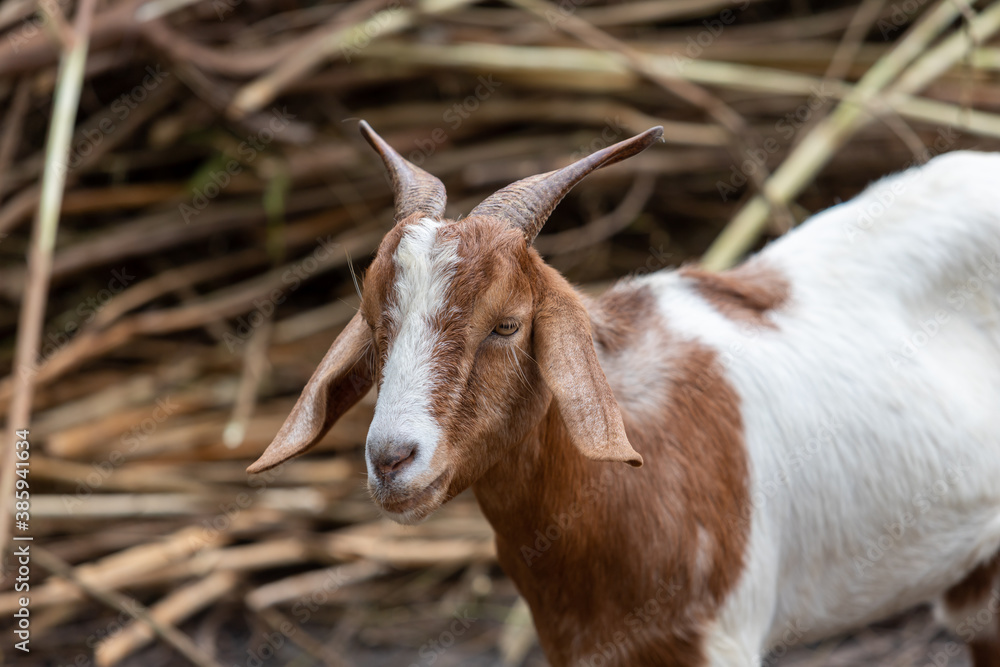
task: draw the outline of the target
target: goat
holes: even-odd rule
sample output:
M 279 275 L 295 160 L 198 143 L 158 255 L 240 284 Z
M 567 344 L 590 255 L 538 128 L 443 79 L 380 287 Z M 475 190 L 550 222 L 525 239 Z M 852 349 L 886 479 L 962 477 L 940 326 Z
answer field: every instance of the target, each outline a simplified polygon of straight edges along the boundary
M 459 221 L 446 219 L 442 182 L 405 160 L 364 122 L 360 130 L 386 163 L 395 191 L 397 224 L 384 238 L 365 276 L 361 308 L 334 342 L 273 442 L 248 472 L 261 472 L 307 450 L 374 385 L 379 391 L 366 446 L 368 486 L 375 503 L 395 522 L 416 523 L 469 486 L 494 530 L 499 562 L 530 606 L 542 646 L 552 665 L 761 666 L 763 656 L 867 624 L 925 601 L 936 601 L 938 617 L 969 643 L 976 667 L 1000 666 L 1000 236 L 1000 156 L 966 151 L 949 154 L 875 184 L 857 198 L 820 213 L 736 268 L 715 274 L 690 266 L 622 280 L 595 301 L 580 294 L 532 248 L 533 240 L 558 202 L 584 175 L 647 149 L 663 132 L 656 127 L 561 169 L 521 180 L 496 192 Z

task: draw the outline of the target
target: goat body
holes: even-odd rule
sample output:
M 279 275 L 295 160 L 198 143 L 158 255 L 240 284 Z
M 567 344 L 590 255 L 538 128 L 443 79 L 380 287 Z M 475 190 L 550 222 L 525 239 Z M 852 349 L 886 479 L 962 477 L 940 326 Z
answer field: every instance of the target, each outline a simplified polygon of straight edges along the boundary
M 976 667 L 1000 666 L 1000 206 L 996 195 L 1000 155 L 955 152 L 879 182 L 855 199 L 821 213 L 736 269 L 716 274 L 690 267 L 623 280 L 594 302 L 587 302 L 509 228 L 521 229 L 529 243 L 552 207 L 521 202 L 531 187 L 558 201 L 550 183 L 572 167 L 511 185 L 458 223 L 440 223 L 440 213 L 411 207 L 384 243 L 366 278 L 362 315 L 338 339 L 255 472 L 306 450 L 372 384 L 381 388 L 368 450 L 369 482 L 377 502 L 396 520 L 418 520 L 469 485 L 495 530 L 500 562 L 530 605 L 543 647 L 552 665 L 761 665 L 762 654 L 846 631 L 927 601 L 937 601 L 939 618 L 971 645 Z M 396 176 L 397 198 L 427 174 L 395 160 L 376 142 L 391 170 L 407 168 L 412 181 Z M 571 178 L 636 152 L 637 137 Z M 493 199 L 502 194 L 513 201 L 511 214 Z M 405 345 L 410 365 L 394 360 Z M 639 469 L 606 461 L 645 462 Z

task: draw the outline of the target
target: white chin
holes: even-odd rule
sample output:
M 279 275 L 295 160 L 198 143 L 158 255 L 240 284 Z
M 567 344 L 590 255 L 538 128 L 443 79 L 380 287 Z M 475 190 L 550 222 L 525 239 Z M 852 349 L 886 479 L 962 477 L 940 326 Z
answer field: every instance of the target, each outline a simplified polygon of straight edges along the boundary
M 397 523 L 404 525 L 416 525 L 424 521 L 432 512 L 421 513 L 417 510 L 410 510 L 402 513 L 392 512 L 383 509 L 382 512 L 384 516 Z

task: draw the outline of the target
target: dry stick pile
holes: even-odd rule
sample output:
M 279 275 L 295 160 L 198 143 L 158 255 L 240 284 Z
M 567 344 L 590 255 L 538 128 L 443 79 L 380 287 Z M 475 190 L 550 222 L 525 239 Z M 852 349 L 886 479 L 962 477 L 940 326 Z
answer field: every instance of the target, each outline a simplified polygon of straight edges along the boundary
M 469 498 L 461 497 L 420 528 L 401 530 L 381 522 L 363 490 L 362 448 L 372 397 L 344 418 L 313 455 L 249 483 L 242 469 L 270 441 L 324 351 L 358 303 L 350 266 L 361 271 L 391 220 L 390 190 L 380 165 L 356 132 L 356 119 L 365 118 L 406 156 L 445 180 L 456 217 L 502 184 L 558 166 L 655 124 L 664 125 L 666 144 L 590 178 L 558 211 L 536 246 L 576 282 L 601 282 L 630 272 L 654 270 L 702 255 L 731 219 L 705 260 L 718 268 L 812 212 L 854 195 L 871 179 L 951 149 L 1000 149 L 1000 3 L 783 3 L 764 0 L 641 0 L 605 5 L 579 1 L 516 0 L 485 5 L 466 0 L 368 0 L 338 4 L 229 0 L 105 0 L 94 5 L 17 0 L 0 4 L 0 370 L 0 410 L 8 414 L 19 389 L 34 388 L 31 419 L 32 655 L 4 658 L 65 664 L 268 662 L 306 656 L 304 664 L 363 664 L 379 650 L 398 664 L 521 664 L 533 643 L 524 612 L 494 565 L 490 532 Z M 61 216 L 46 285 L 25 269 L 33 219 L 41 203 L 60 209 L 42 175 L 64 165 Z M 19 308 L 33 292 L 43 333 L 35 363 L 14 364 Z M 79 114 L 53 106 L 54 91 L 73 88 L 80 84 Z M 50 121 L 72 133 L 62 154 L 45 150 Z M 0 597 L 0 616 L 9 619 L 17 599 L 10 576 Z M 74 51 L 86 53 L 85 67 L 58 69 L 59 58 Z M 447 651 L 444 633 L 455 626 L 469 631 Z

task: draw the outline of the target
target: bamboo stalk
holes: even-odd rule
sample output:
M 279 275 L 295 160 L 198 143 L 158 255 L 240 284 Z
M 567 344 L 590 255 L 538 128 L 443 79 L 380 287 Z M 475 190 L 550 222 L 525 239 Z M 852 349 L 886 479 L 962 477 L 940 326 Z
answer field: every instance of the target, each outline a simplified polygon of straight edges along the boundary
M 2 136 L 0 136 L 0 202 L 5 194 L 10 169 L 10 165 L 17 148 L 22 139 L 21 134 L 23 123 L 30 99 L 30 81 L 25 77 L 17 85 L 9 111 L 6 115 Z
M 91 24 L 97 0 L 81 0 L 74 23 L 74 43 L 64 54 L 60 68 L 46 153 L 45 171 L 42 179 L 41 199 L 28 257 L 27 294 L 22 304 L 15 356 L 14 394 L 8 414 L 5 431 L 2 436 L 4 447 L 0 469 L 0 542 L 3 556 L 0 568 L 5 572 L 12 525 L 11 501 L 14 496 L 16 430 L 29 429 L 35 375 L 29 371 L 38 353 L 59 216 L 66 174 L 65 164 L 69 154 L 69 143 L 80 97 L 88 49 Z
M 40 520 L 46 519 L 63 518 L 108 520 L 133 516 L 155 517 L 198 516 L 210 513 L 224 503 L 229 493 L 155 493 L 146 488 L 141 493 L 95 494 L 85 498 L 66 497 L 47 494 L 40 494 L 34 497 L 32 505 L 33 516 Z M 287 512 L 300 512 L 310 514 L 320 514 L 327 504 L 326 498 L 316 490 L 305 488 L 290 489 L 265 489 L 256 497 L 256 506 Z
M 251 623 L 253 652 L 278 632 L 285 643 L 276 660 L 336 664 L 405 647 L 413 654 L 441 633 L 452 611 L 472 605 L 489 620 L 457 641 L 439 661 L 465 665 L 489 653 L 516 664 L 538 649 L 523 609 L 507 614 L 517 592 L 495 567 L 491 532 L 468 493 L 453 499 L 422 525 L 402 529 L 381 519 L 365 488 L 364 440 L 376 397 L 370 391 L 308 456 L 271 474 L 247 478 L 245 466 L 270 440 L 333 339 L 359 305 L 344 261 L 317 262 L 294 288 L 282 280 L 322 237 L 348 246 L 360 271 L 392 218 L 391 187 L 354 125 L 358 116 L 371 121 L 395 148 L 448 185 L 448 216 L 460 218 L 491 192 L 515 179 L 561 167 L 573 158 L 660 123 L 668 144 L 591 177 L 560 208 L 535 246 L 588 295 L 598 295 L 617 275 L 660 268 L 696 258 L 743 203 L 719 196 L 718 183 L 748 170 L 732 156 L 732 132 L 671 90 L 702 91 L 732 109 L 747 136 L 771 140 L 762 161 L 778 175 L 797 144 L 851 99 L 860 108 L 845 139 L 830 149 L 831 165 L 786 202 L 798 221 L 870 180 L 939 150 L 938 128 L 953 128 L 956 148 L 997 149 L 1000 136 L 998 50 L 982 20 L 996 3 L 957 1 L 956 19 L 907 55 L 897 49 L 937 11 L 933 3 L 912 5 L 865 0 L 810 14 L 769 3 L 722 0 L 525 1 L 491 6 L 460 0 L 401 0 L 409 26 L 376 34 L 348 32 L 337 52 L 337 30 L 355 25 L 374 32 L 396 2 L 338 0 L 330 4 L 170 0 L 104 0 L 94 17 L 56 247 L 52 258 L 41 353 L 32 402 L 32 530 L 47 550 L 76 566 L 70 575 L 32 581 L 33 652 L 42 661 L 69 665 L 93 628 L 108 628 L 119 608 L 97 606 L 71 579 L 148 602 L 152 619 L 181 624 L 195 644 L 228 660 L 248 648 L 217 639 L 243 620 Z M 0 148 L 0 340 L 13 341 L 28 279 L 20 259 L 28 250 L 46 162 L 45 133 L 65 30 L 36 23 L 47 19 L 31 2 L 0 2 L 0 109 L 6 110 Z M 925 651 L 933 635 L 916 633 L 866 651 L 870 632 L 828 651 L 833 660 L 883 664 Z M 152 634 L 143 623 L 133 623 L 96 655 L 102 663 L 155 661 L 169 647 L 147 645 Z M 226 119 L 236 95 L 279 73 L 264 102 L 289 123 L 272 133 L 269 110 Z M 0 349 L 0 412 L 13 401 L 14 344 Z M 864 95 L 865 79 L 892 58 L 901 59 L 891 76 Z M 106 272 L 123 266 L 136 280 L 111 296 Z M 150 91 L 143 68 L 159 64 L 167 76 Z M 203 193 L 212 205 L 196 214 L 177 211 Z M 156 399 L 169 399 L 170 418 L 152 425 Z M 257 309 L 274 321 L 271 335 L 261 337 Z M 10 590 L 0 593 L 0 614 L 17 601 Z M 100 294 L 98 313 L 77 308 Z M 528 4 L 542 20 L 524 20 Z M 29 22 L 41 28 L 25 42 Z M 807 661 L 790 651 L 789 665 Z M 238 173 L 221 174 L 232 159 Z
M 318 591 L 331 594 L 347 586 L 358 584 L 387 572 L 387 567 L 368 561 L 357 561 L 320 570 L 316 570 L 284 578 L 258 587 L 246 594 L 247 605 L 253 610 L 262 610 L 280 604 L 288 603 L 300 598 L 304 598 Z
M 210 548 L 228 540 L 228 536 L 222 531 L 210 531 L 201 526 L 188 526 L 162 539 L 139 545 L 107 556 L 97 561 L 76 566 L 71 577 L 67 579 L 65 571 L 60 571 L 38 587 L 32 586 L 31 596 L 32 608 L 37 609 L 84 598 L 84 594 L 75 583 L 83 582 L 89 590 L 98 589 L 105 590 L 121 588 L 130 585 L 135 580 L 150 573 L 155 573 L 176 562 L 187 560 L 193 554 L 201 550 Z M 0 612 L 7 614 L 18 608 L 18 592 L 13 592 L 0 593 Z
M 92 586 L 82 578 L 78 577 L 74 569 L 46 550 L 36 545 L 33 549 L 33 557 L 45 568 L 63 577 L 86 594 L 104 604 L 144 624 L 154 633 L 179 652 L 188 660 L 199 667 L 223 667 L 218 662 L 192 642 L 189 638 L 168 622 L 155 618 L 137 601 L 116 591 L 105 590 Z
M 564 11 L 545 0 L 506 0 L 510 3 L 547 20 L 558 29 L 569 33 L 597 50 L 605 50 L 616 55 L 632 69 L 665 90 L 702 110 L 731 135 L 731 151 L 735 159 L 740 160 L 759 147 L 758 135 L 750 128 L 743 117 L 719 97 L 687 78 L 677 75 L 681 64 L 693 59 L 675 60 L 675 67 L 669 69 L 657 67 L 642 53 L 570 12 Z M 769 174 L 766 164 L 762 164 L 748 176 L 763 196 L 769 197 L 763 186 Z M 771 202 L 786 227 L 791 224 L 791 215 L 783 202 Z
M 499 70 L 527 85 L 534 83 L 546 87 L 573 88 L 577 76 L 592 82 L 603 77 L 613 78 L 621 87 L 634 87 L 635 77 L 610 54 L 580 48 L 495 45 L 438 45 L 394 43 L 371 45 L 359 58 L 412 61 L 437 66 L 449 63 L 471 69 Z M 847 104 L 857 104 L 864 91 L 842 81 L 830 81 L 814 76 L 744 64 L 696 59 L 684 62 L 681 67 L 673 56 L 657 56 L 645 54 L 645 58 L 651 66 L 700 84 L 759 93 L 838 99 Z M 968 109 L 946 102 L 913 96 L 908 91 L 894 91 L 877 98 L 869 94 L 865 103 L 872 113 L 883 107 L 914 120 L 936 123 L 944 122 L 981 135 L 996 138 L 1000 115 Z M 666 138 L 674 143 L 715 144 L 717 135 L 691 134 L 682 127 Z M 636 119 L 648 125 L 661 122 L 656 118 Z M 501 101 L 497 111 L 488 113 L 502 113 L 505 102 Z M 539 112 L 544 114 L 547 103 L 542 101 Z
M 254 332 L 246 346 L 243 355 L 243 369 L 236 398 L 231 416 L 223 431 L 223 442 L 229 449 L 234 449 L 244 442 L 247 427 L 257 401 L 257 396 L 267 368 L 267 350 L 273 333 L 274 325 L 273 320 L 268 319 Z
M 240 283 L 213 295 L 180 307 L 142 313 L 121 320 L 103 331 L 79 334 L 49 358 L 38 370 L 33 380 L 40 385 L 50 382 L 87 359 L 104 353 L 143 333 L 161 333 L 198 327 L 218 317 L 232 316 L 254 308 L 254 301 L 266 297 L 276 290 L 287 291 L 288 283 L 286 276 L 297 267 L 299 263 L 292 263 Z M 336 238 L 333 243 L 354 253 L 363 253 L 375 248 L 383 235 L 379 230 L 362 234 L 351 234 Z M 302 280 L 313 278 L 345 264 L 346 258 L 330 250 Z M 0 381 L 0 401 L 4 400 L 13 387 L 13 379 L 5 378 Z
M 265 74 L 242 88 L 235 96 L 229 108 L 230 115 L 237 118 L 259 109 L 271 101 L 291 82 L 300 78 L 324 59 L 338 52 L 346 53 L 350 50 L 357 50 L 360 44 L 367 45 L 372 36 L 383 36 L 397 33 L 413 24 L 414 11 L 397 7 L 378 12 L 366 19 L 360 18 L 384 4 L 384 0 L 364 0 L 346 11 L 346 16 L 338 14 L 328 25 L 316 31 L 304 45 L 281 61 Z
M 870 119 L 867 112 L 882 90 L 925 50 L 932 40 L 942 33 L 958 14 L 957 4 L 944 0 L 931 9 L 921 22 L 910 30 L 897 47 L 872 67 L 832 114 L 815 126 L 779 167 L 766 185 L 770 200 L 788 201 L 800 192 L 837 150 L 856 130 Z M 703 256 L 702 263 L 709 270 L 718 270 L 731 266 L 756 240 L 765 226 L 770 209 L 768 200 L 758 196 L 753 198 L 733 219 Z M 908 93 L 930 81 L 927 77 L 941 71 L 941 62 L 934 66 L 926 65 L 936 59 L 943 59 L 949 67 L 963 54 L 951 39 L 927 52 L 916 66 L 920 76 L 903 77 L 899 80 L 906 83 L 897 92 Z M 991 35 L 999 27 L 1000 3 L 995 3 L 975 20 L 972 28 L 981 37 Z
M 292 620 L 284 614 L 273 608 L 268 608 L 256 611 L 259 617 L 273 629 L 278 632 L 292 628 L 296 628 L 295 632 L 289 636 L 290 640 L 308 653 L 318 664 L 322 664 L 326 667 L 353 667 L 354 663 L 339 655 L 336 650 L 316 638 L 302 627 L 296 627 Z
M 130 113 L 113 132 L 102 136 L 102 140 L 86 155 L 68 153 L 61 158 L 65 166 L 74 168 L 67 173 L 64 168 L 64 181 L 71 184 L 78 176 L 92 168 L 97 161 L 129 138 L 136 129 L 152 117 L 171 101 L 172 94 L 176 89 L 176 83 L 172 80 L 167 80 L 149 92 L 149 96 L 143 105 Z M 30 211 L 39 204 L 43 189 L 35 186 L 25 188 L 5 206 L 0 209 L 0 233 L 8 232 L 30 217 Z M 87 132 L 99 130 L 100 119 L 111 117 L 115 117 L 109 106 L 83 123 L 70 140 L 70 145 L 80 145 L 85 138 Z M 33 158 L 27 158 L 25 174 L 33 175 L 32 165 L 36 162 Z M 47 159 L 47 153 L 40 156 L 43 170 Z M 73 159 L 77 160 L 76 164 L 70 164 Z
M 135 621 L 118 634 L 98 644 L 95 650 L 95 662 L 101 667 L 109 667 L 118 663 L 154 640 L 157 634 L 164 635 L 153 624 L 157 624 L 162 628 L 174 628 L 188 618 L 233 591 L 239 581 L 232 572 L 218 571 L 188 585 L 175 590 L 148 609 L 146 618 L 137 616 Z

